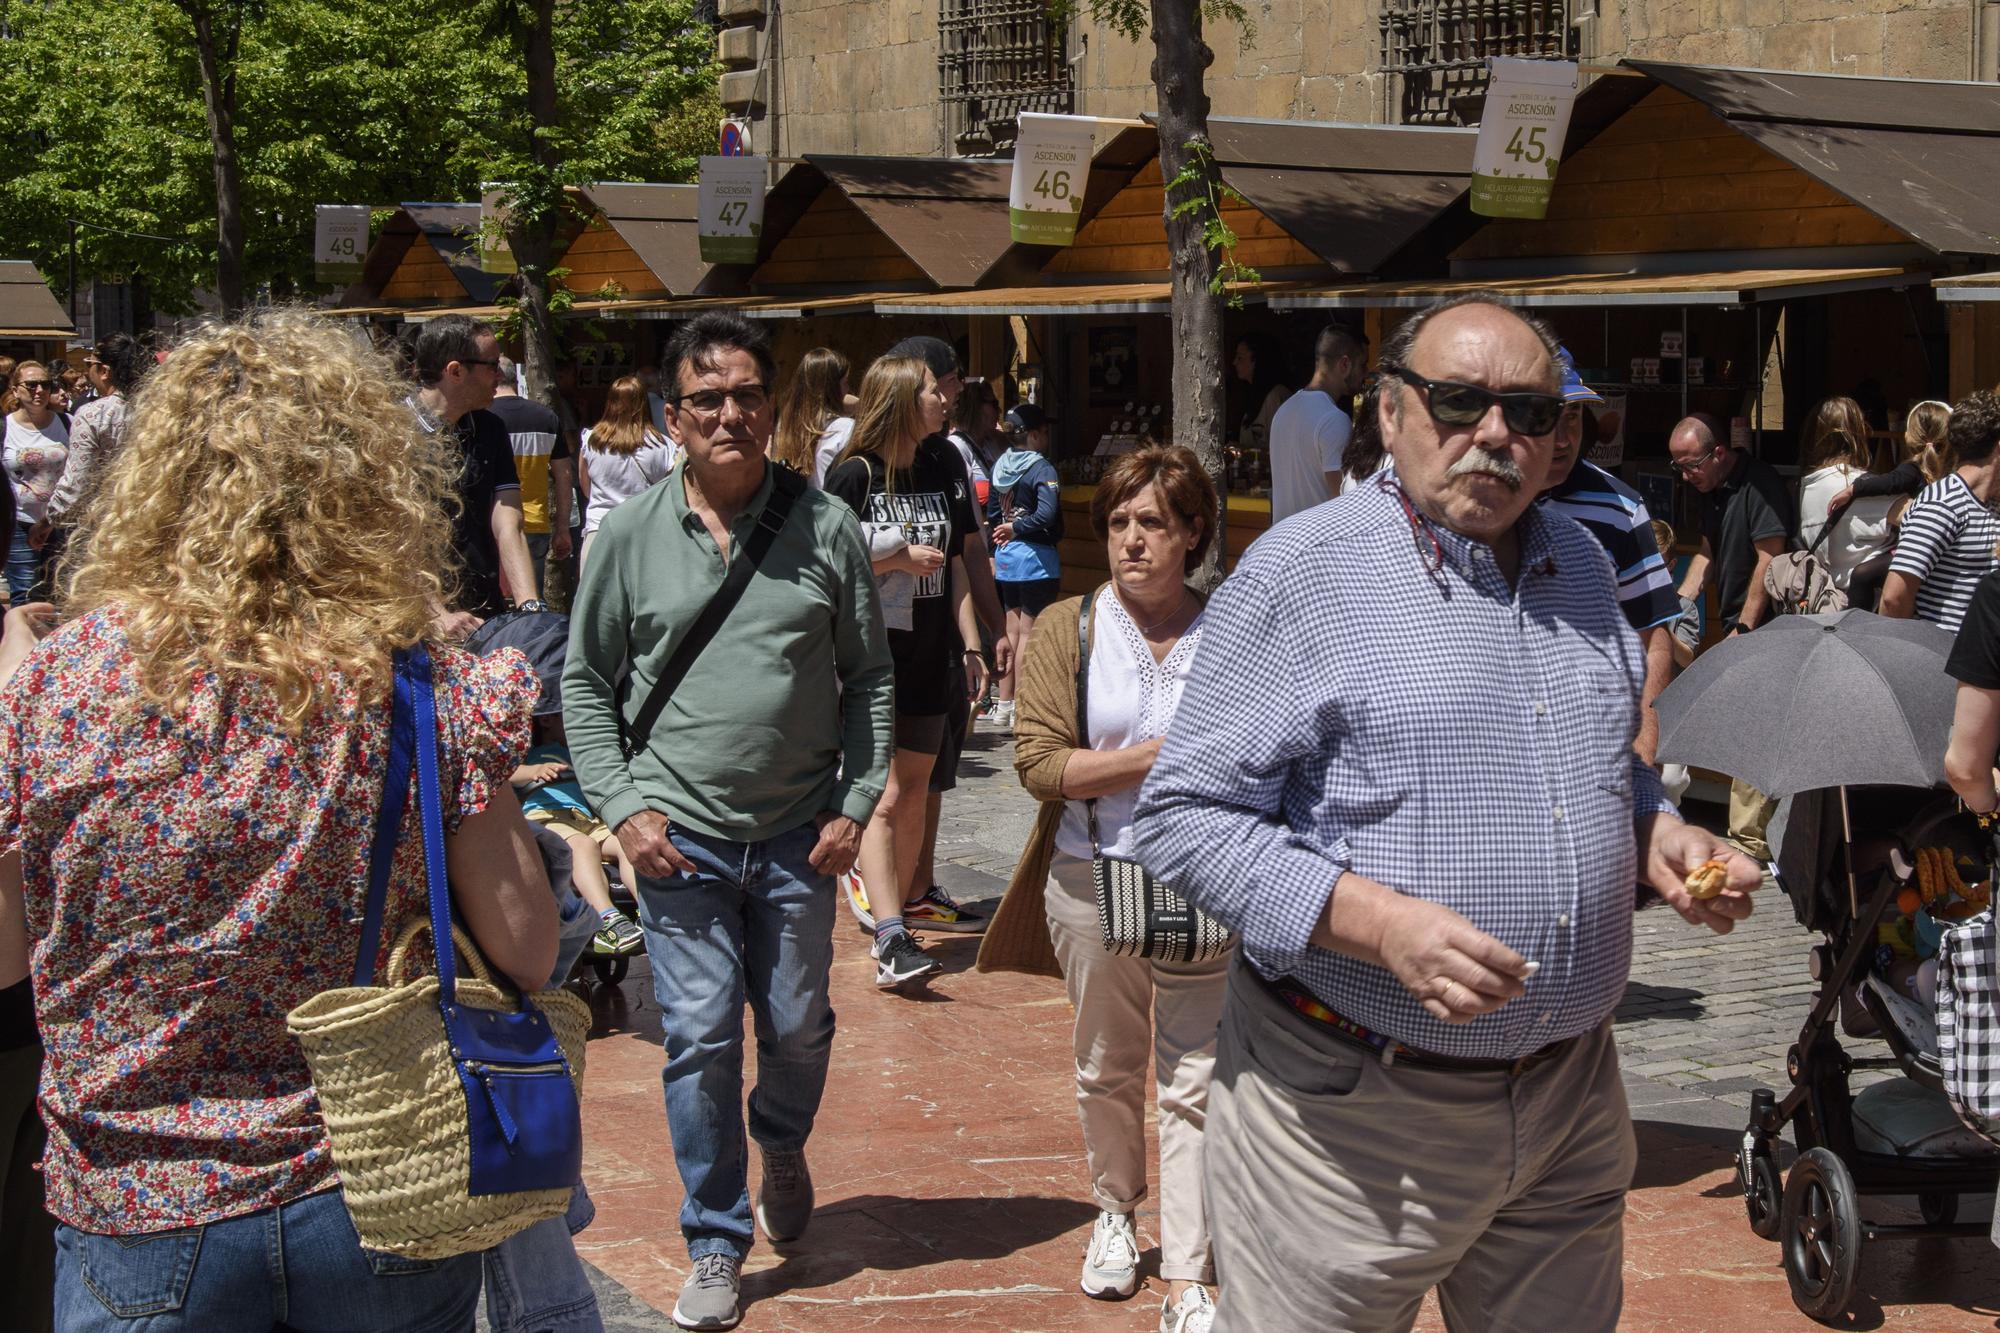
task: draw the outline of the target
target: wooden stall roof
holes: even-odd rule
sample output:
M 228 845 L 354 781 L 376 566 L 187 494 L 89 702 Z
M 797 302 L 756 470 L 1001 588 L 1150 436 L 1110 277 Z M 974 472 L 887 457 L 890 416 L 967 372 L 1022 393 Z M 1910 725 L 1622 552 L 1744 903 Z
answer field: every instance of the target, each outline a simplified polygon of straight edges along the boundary
M 511 276 L 488 274 L 480 268 L 477 243 L 480 208 L 478 203 L 408 202 L 401 204 L 370 247 L 361 278 L 342 297 L 341 306 L 389 306 L 490 305 L 507 287 Z
M 1682 274 L 1579 274 L 1549 277 L 1386 282 L 1304 287 L 1268 296 L 1273 309 L 1348 308 L 1420 308 L 1447 297 L 1475 292 L 1493 292 L 1521 306 L 1611 307 L 1616 306 L 1736 306 L 1854 291 L 1922 285 L 1929 280 L 1926 271 L 1897 267 L 1865 268 L 1752 269 Z
M 77 330 L 33 263 L 25 260 L 0 260 L 0 337 L 39 339 L 74 339 Z
M 1776 72 L 1628 60 L 1624 64 L 1704 105 L 1732 128 L 1935 253 L 2000 255 L 2000 124 L 2000 87 L 1995 84 Z
M 1163 314 L 1171 312 L 1171 285 L 1165 282 L 1151 282 L 981 289 L 977 291 L 895 296 L 877 301 L 873 308 L 879 314 L 984 315 L 1060 315 Z M 1265 301 L 1266 292 L 1251 284 L 1231 284 L 1231 290 L 1252 305 Z
M 918 290 L 973 286 L 985 279 L 1012 247 L 1006 206 L 1012 164 L 1002 161 L 929 158 L 809 155 L 780 178 L 767 197 L 764 240 L 751 284 L 759 290 L 822 287 L 839 284 Z
M 2000 272 L 1939 277 L 1932 283 L 1938 300 L 1945 302 L 2000 302 Z
M 697 185 L 597 182 L 584 187 L 580 194 L 590 219 L 565 251 L 562 266 L 572 270 L 562 283 L 573 291 L 596 292 L 614 283 L 632 297 L 684 296 L 698 292 L 715 267 L 703 262 L 699 255 Z

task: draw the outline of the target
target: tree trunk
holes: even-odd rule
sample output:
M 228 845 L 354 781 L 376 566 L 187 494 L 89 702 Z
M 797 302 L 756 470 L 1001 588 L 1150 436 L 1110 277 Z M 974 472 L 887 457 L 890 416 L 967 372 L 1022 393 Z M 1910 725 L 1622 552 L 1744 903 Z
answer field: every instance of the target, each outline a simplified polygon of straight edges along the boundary
M 1226 527 L 1226 477 L 1222 432 L 1224 408 L 1223 298 L 1210 289 L 1218 269 L 1218 258 L 1205 242 L 1202 211 L 1175 218 L 1172 206 L 1196 192 L 1185 186 L 1167 194 L 1165 228 L 1171 257 L 1173 440 L 1194 450 L 1223 500 Z M 1156 52 L 1151 71 L 1159 101 L 1157 126 L 1162 179 L 1172 183 L 1193 157 L 1191 142 L 1207 147 L 1210 100 L 1205 91 L 1205 72 L 1215 57 L 1203 39 L 1201 9 L 1197 0 L 1151 0 L 1151 29 Z M 1219 533 L 1192 579 L 1199 587 L 1210 588 L 1221 581 L 1223 538 Z M 1215 174 L 1212 154 L 1201 154 L 1202 169 L 1212 178 Z
M 244 307 L 244 269 L 245 227 L 241 204 L 241 177 L 234 139 L 235 88 L 234 61 L 240 30 L 240 16 L 227 17 L 226 50 L 218 51 L 213 10 L 208 4 L 182 4 L 193 23 L 211 146 L 216 199 L 217 234 L 216 293 L 225 317 L 235 317 Z
M 547 131 L 556 128 L 559 114 L 552 28 L 554 0 L 531 0 L 531 21 L 520 28 L 535 168 L 540 178 L 527 193 L 527 205 L 518 197 L 510 213 L 509 240 L 518 268 L 520 320 L 526 396 L 554 408 L 557 402 L 554 375 L 558 345 L 549 307 L 552 259 L 563 203 L 560 179 L 561 156 Z

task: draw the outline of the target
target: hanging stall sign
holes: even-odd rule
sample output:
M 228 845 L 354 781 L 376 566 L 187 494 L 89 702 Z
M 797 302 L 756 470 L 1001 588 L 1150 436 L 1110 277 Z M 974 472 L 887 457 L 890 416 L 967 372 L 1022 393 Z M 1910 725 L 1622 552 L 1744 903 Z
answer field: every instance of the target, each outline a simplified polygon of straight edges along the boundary
M 1022 112 L 1014 151 L 1009 212 L 1011 239 L 1018 244 L 1065 246 L 1072 244 L 1087 185 L 1096 127 L 1094 118 Z
M 700 259 L 705 263 L 729 263 L 750 264 L 757 262 L 761 235 L 768 170 L 765 156 L 702 156 L 698 190 L 698 234 Z
M 370 209 L 365 205 L 323 205 L 316 205 L 314 255 L 315 280 L 322 285 L 346 285 L 360 280 L 369 237 Z
M 490 183 L 482 186 L 478 242 L 480 267 L 484 273 L 499 275 L 515 274 L 518 268 L 506 235 L 510 217 L 510 210 L 504 200 L 508 186 Z
M 1546 216 L 1578 86 L 1577 62 L 1496 57 L 1491 60 L 1491 77 L 1477 138 L 1470 204 L 1473 213 L 1494 217 L 1541 219 Z

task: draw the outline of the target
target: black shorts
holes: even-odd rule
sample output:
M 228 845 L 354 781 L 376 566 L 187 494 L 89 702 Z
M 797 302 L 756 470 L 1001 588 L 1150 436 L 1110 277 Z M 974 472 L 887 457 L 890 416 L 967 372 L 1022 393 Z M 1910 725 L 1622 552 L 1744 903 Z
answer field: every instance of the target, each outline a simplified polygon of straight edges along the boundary
M 946 742 L 950 719 L 949 714 L 914 714 L 897 712 L 894 721 L 894 749 L 937 755 Z
M 1004 609 L 1025 611 L 1032 619 L 1061 597 L 1061 577 L 1050 578 L 1022 581 L 996 581 L 999 599 Z
M 963 687 L 961 673 L 954 710 L 944 717 L 943 735 L 927 789 L 934 794 L 952 790 L 956 784 L 956 775 L 964 748 L 970 723 L 970 711 Z

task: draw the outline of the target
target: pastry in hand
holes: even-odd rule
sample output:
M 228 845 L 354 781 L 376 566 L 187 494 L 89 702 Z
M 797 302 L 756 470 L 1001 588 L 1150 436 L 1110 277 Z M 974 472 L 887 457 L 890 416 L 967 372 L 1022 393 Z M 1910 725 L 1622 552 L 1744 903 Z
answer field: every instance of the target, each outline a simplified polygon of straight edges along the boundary
M 1690 897 L 1699 900 L 1711 899 L 1721 894 L 1727 885 L 1728 875 L 1728 866 L 1722 859 L 1711 859 L 1697 867 L 1687 875 L 1684 886 Z

